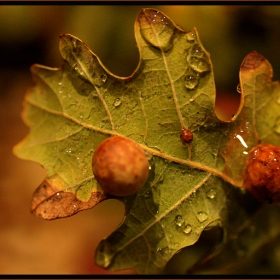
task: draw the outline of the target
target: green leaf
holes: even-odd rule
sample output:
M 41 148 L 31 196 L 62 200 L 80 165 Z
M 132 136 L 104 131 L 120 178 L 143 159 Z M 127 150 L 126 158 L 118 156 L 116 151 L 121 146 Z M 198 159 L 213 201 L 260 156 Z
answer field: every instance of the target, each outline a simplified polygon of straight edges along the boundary
M 230 235 L 238 232 L 262 206 L 242 189 L 242 177 L 247 152 L 260 141 L 279 145 L 280 116 L 279 83 L 271 83 L 272 71 L 268 62 L 256 52 L 249 54 L 242 63 L 240 74 L 241 102 L 238 112 L 229 123 L 218 120 L 214 112 L 215 98 L 215 88 L 213 70 L 209 55 L 201 44 L 197 31 L 186 32 L 176 25 L 165 15 L 153 9 L 142 9 L 138 15 L 135 24 L 135 35 L 140 55 L 139 65 L 130 77 L 119 77 L 109 72 L 82 41 L 70 34 L 60 35 L 60 52 L 64 63 L 59 69 L 36 65 L 31 68 L 35 84 L 28 92 L 25 98 L 23 118 L 31 129 L 29 135 L 13 149 L 19 157 L 39 162 L 47 170 L 46 179 L 34 193 L 31 206 L 33 213 L 45 219 L 55 219 L 69 216 L 92 207 L 108 198 L 97 183 L 92 173 L 91 161 L 95 149 L 103 140 L 112 135 L 121 135 L 135 140 L 146 151 L 150 164 L 150 174 L 145 186 L 135 195 L 120 199 L 126 204 L 126 216 L 122 225 L 106 239 L 101 242 L 96 252 L 96 261 L 100 266 L 113 270 L 133 268 L 139 273 L 161 273 L 166 264 L 180 249 L 195 244 L 204 230 L 219 226 L 223 228 L 224 236 L 219 245 L 214 247 L 208 258 L 219 255 Z M 180 134 L 185 127 L 193 132 L 193 142 L 186 144 L 181 143 Z M 241 219 L 234 220 L 235 214 Z

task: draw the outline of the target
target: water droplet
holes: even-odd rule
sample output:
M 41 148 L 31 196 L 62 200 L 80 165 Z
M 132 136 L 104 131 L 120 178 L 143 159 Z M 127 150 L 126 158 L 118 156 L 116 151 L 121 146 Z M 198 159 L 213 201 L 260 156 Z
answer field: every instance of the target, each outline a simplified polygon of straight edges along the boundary
M 151 196 L 151 192 L 149 191 L 147 191 L 144 195 L 145 198 L 149 198 Z
M 241 93 L 241 89 L 240 84 L 238 84 L 236 89 L 238 93 L 242 94 Z
M 200 211 L 202 212 L 198 212 L 197 214 L 197 218 L 201 223 L 207 220 L 208 219 L 208 215 L 204 212 Z
M 154 46 L 162 49 L 165 51 L 169 49 L 172 45 L 172 39 L 175 29 L 174 25 L 165 15 L 158 11 L 153 9 L 143 9 L 141 13 L 140 13 L 138 17 L 138 21 L 140 26 L 140 32 L 145 41 L 150 44 Z
M 190 43 L 194 43 L 196 40 L 196 34 L 192 31 L 186 34 L 187 38 L 187 41 Z
M 165 247 L 163 248 L 158 248 L 161 250 L 157 250 L 162 256 L 166 257 L 172 253 L 172 251 L 169 247 Z
M 122 102 L 120 98 L 116 98 L 113 104 L 116 108 L 117 107 L 120 106 Z
M 174 221 L 177 226 L 180 227 L 184 224 L 184 220 L 182 216 L 180 215 L 178 215 L 176 216 Z
M 192 230 L 192 229 L 191 225 L 187 224 L 183 229 L 183 232 L 186 234 L 190 234 Z
M 103 74 L 100 76 L 100 80 L 103 81 L 101 82 L 105 84 L 107 80 L 107 75 Z
M 212 152 L 212 154 L 216 157 L 218 154 L 218 150 L 217 149 L 213 149 Z
M 194 46 L 189 49 L 187 60 L 191 68 L 195 71 L 201 73 L 208 71 L 210 71 L 210 65 L 206 54 L 201 47 L 197 44 L 194 45 Z
M 186 88 L 190 89 L 191 90 L 192 90 L 198 85 L 199 81 L 199 75 L 193 71 L 190 71 L 186 73 L 185 78 L 185 84 Z
M 196 44 L 189 49 L 189 53 L 187 53 L 191 56 L 201 58 L 206 58 L 205 52 L 202 49 L 198 44 Z
M 188 60 L 188 62 L 191 68 L 196 71 L 200 73 L 207 72 L 205 71 L 210 71 L 210 66 L 208 62 L 205 58 L 194 57 L 190 57 Z
M 191 102 L 195 99 L 192 97 L 188 100 Z
M 214 199 L 216 195 L 216 191 L 214 189 L 210 189 L 207 193 L 206 196 L 211 199 Z

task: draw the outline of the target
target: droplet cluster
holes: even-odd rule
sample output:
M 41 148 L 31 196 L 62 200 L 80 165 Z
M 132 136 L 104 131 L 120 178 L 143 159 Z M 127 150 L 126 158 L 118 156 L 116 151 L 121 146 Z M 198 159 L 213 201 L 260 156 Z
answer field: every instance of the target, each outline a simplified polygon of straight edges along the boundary
M 205 52 L 198 44 L 194 44 L 191 48 L 188 49 L 187 56 L 187 62 L 189 66 L 189 67 L 186 72 L 184 77 L 185 85 L 187 89 L 192 90 L 196 88 L 198 86 L 201 75 L 211 70 L 209 60 Z M 188 35 L 187 38 L 191 38 L 191 35 Z M 195 42 L 195 39 L 190 42 Z M 193 34 L 193 32 L 190 33 Z

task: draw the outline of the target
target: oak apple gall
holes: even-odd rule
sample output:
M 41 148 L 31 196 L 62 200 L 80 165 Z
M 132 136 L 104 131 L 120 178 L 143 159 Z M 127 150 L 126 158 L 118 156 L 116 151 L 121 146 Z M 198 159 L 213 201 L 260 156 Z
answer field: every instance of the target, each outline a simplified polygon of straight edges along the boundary
M 140 190 L 144 185 L 148 177 L 149 169 L 149 163 L 146 157 L 146 153 L 140 145 L 131 139 L 119 136 L 114 136 L 106 139 L 97 147 L 94 153 L 92 161 L 92 166 L 94 175 L 97 181 L 103 190 L 105 194 L 122 197 L 123 196 L 128 196 L 133 194 Z
M 271 144 L 261 144 L 254 147 L 249 153 L 246 162 L 246 167 L 244 175 L 244 180 L 243 187 L 249 190 L 259 201 L 271 203 L 274 202 L 280 202 L 280 146 L 275 146 Z

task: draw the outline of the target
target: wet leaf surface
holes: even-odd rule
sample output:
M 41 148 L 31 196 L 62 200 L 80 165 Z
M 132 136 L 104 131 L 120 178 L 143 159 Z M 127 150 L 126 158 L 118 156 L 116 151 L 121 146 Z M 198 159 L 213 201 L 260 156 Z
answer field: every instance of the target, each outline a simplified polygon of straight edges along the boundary
M 219 226 L 224 230 L 223 244 L 228 245 L 233 235 L 238 238 L 257 212 L 261 211 L 262 205 L 241 188 L 246 156 L 252 147 L 261 142 L 268 142 L 280 146 L 279 125 L 280 113 L 279 84 L 272 82 L 272 68 L 265 58 L 254 51 L 243 60 L 240 71 L 241 104 L 237 114 L 228 122 L 221 122 L 214 113 L 215 89 L 213 70 L 210 58 L 200 41 L 196 29 L 186 33 L 165 15 L 153 9 L 141 9 L 135 23 L 135 36 L 140 55 L 139 65 L 130 77 L 118 77 L 107 70 L 96 55 L 79 39 L 69 34 L 61 35 L 59 48 L 64 63 L 60 69 L 36 65 L 32 69 L 35 85 L 28 90 L 25 100 L 23 118 L 31 129 L 29 135 L 15 147 L 15 152 L 19 157 L 39 162 L 47 171 L 46 179 L 35 192 L 32 201 L 32 211 L 38 216 L 48 219 L 52 219 L 70 216 L 94 206 L 107 198 L 93 176 L 91 162 L 96 147 L 105 139 L 113 135 L 119 135 L 133 139 L 145 150 L 150 164 L 149 177 L 145 185 L 137 194 L 119 199 L 126 204 L 126 216 L 122 225 L 113 233 L 99 244 L 96 254 L 96 264 L 113 271 L 131 268 L 142 274 L 152 274 L 162 272 L 166 264 L 180 249 L 195 244 L 204 230 Z M 182 130 L 192 132 L 192 139 L 182 140 Z M 210 259 L 220 253 L 224 247 L 219 245 Z M 246 246 L 249 253 L 254 251 L 249 242 Z M 262 235 L 256 235 L 256 241 Z

